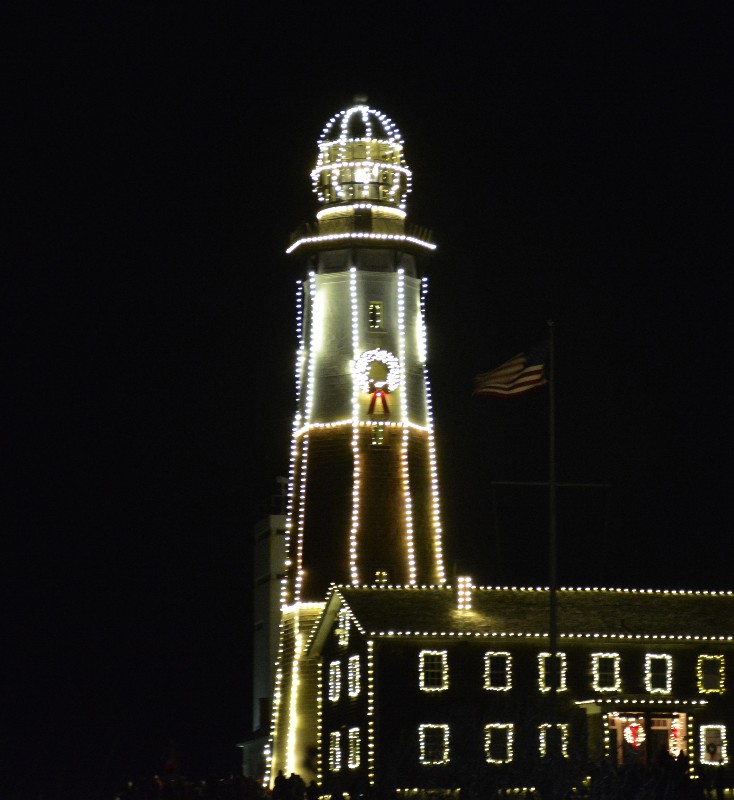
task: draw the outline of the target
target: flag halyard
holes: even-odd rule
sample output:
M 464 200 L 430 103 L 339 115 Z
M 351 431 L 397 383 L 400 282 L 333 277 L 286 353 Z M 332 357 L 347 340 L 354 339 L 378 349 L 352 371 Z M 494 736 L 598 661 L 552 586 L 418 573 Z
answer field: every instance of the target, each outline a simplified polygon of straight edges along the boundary
M 491 371 L 477 375 L 474 380 L 474 395 L 479 395 L 499 397 L 511 397 L 524 394 L 548 383 L 546 375 L 546 365 L 549 347 L 545 344 L 533 351 L 518 354 Z

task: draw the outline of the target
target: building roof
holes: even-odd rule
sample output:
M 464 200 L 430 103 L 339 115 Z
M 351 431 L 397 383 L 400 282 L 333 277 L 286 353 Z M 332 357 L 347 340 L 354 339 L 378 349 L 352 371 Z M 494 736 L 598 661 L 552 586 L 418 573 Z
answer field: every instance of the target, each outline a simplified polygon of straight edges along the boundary
M 334 586 L 331 591 L 321 624 L 317 628 L 316 639 L 326 634 L 317 632 L 333 619 L 339 607 L 347 606 L 355 622 L 365 635 L 375 636 L 414 635 L 431 635 L 495 637 L 506 636 L 547 638 L 549 625 L 549 589 L 491 588 L 473 588 L 471 610 L 458 610 L 454 587 L 368 587 Z M 610 638 L 624 640 L 649 639 L 680 640 L 693 639 L 734 640 L 734 592 L 699 592 L 615 589 L 560 589 L 558 593 L 558 630 L 561 638 Z

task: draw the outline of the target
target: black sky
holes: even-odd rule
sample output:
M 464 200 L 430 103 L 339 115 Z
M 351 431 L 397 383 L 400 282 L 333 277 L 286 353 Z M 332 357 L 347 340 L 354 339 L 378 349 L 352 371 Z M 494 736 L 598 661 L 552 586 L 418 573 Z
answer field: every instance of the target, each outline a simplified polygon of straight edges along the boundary
M 730 527 L 730 249 L 726 241 L 732 213 L 732 17 L 714 4 L 682 9 L 584 3 L 561 11 L 523 3 L 489 3 L 480 11 L 405 6 L 377 9 L 161 3 L 142 8 L 104 3 L 73 10 L 40 6 L 13 24 L 8 114 L 12 139 L 5 336 L 11 363 L 4 421 L 9 459 L 3 577 L 8 676 L 1 689 L 0 763 L 6 795 L 110 797 L 114 781 L 159 770 L 172 741 L 185 771 L 194 777 L 227 774 L 238 767 L 237 742 L 249 725 L 249 566 L 251 530 L 286 464 L 293 399 L 294 287 L 300 266 L 284 255 L 289 233 L 317 211 L 308 179 L 325 121 L 363 92 L 401 128 L 414 178 L 408 219 L 433 228 L 440 249 L 427 263 L 429 347 L 449 558 L 485 585 L 545 583 L 545 499 L 538 489 L 498 488 L 495 518 L 491 482 L 544 480 L 547 468 L 547 394 L 505 402 L 471 398 L 472 378 L 542 338 L 549 317 L 557 323 L 558 470 L 561 481 L 610 484 L 610 489 L 564 489 L 560 502 L 560 581 L 573 585 L 734 589 Z

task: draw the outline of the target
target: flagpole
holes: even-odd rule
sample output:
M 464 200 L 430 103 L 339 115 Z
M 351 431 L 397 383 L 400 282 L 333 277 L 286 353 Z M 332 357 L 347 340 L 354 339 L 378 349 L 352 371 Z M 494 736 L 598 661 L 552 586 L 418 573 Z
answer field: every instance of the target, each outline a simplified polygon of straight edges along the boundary
M 550 601 L 550 646 L 554 664 L 557 648 L 557 535 L 556 512 L 556 467 L 555 444 L 555 381 L 554 370 L 555 353 L 554 338 L 555 322 L 548 320 L 549 334 L 549 579 Z
M 548 376 L 549 388 L 549 465 L 548 476 L 549 498 L 549 636 L 551 691 L 550 727 L 548 744 L 551 757 L 550 765 L 551 769 L 550 777 L 551 798 L 556 798 L 556 769 L 559 740 L 557 724 L 557 694 L 560 677 L 560 666 L 558 662 L 557 588 L 557 534 L 556 511 L 556 466 L 555 443 L 555 346 L 554 341 L 555 323 L 549 319 L 549 372 Z

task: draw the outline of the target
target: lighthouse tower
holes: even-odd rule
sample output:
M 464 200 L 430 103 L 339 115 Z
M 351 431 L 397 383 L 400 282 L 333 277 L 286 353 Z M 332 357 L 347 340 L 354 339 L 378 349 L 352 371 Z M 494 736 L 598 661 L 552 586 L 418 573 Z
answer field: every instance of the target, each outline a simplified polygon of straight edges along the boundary
M 282 584 L 280 645 L 273 702 L 270 772 L 310 774 L 309 754 L 316 746 L 316 707 L 309 698 L 316 681 L 315 665 L 309 663 L 305 649 L 311 628 L 323 608 L 323 599 L 330 584 L 377 584 L 420 585 L 445 583 L 439 502 L 424 315 L 425 279 L 418 274 L 417 259 L 435 249 L 429 231 L 407 225 L 405 206 L 412 183 L 400 133 L 389 117 L 359 101 L 329 119 L 318 142 L 318 154 L 311 178 L 320 205 L 315 222 L 294 233 L 288 252 L 302 259 L 305 269 L 298 286 L 298 348 L 295 373 L 297 405 L 293 427 L 287 497 L 285 577 Z

